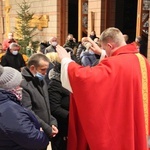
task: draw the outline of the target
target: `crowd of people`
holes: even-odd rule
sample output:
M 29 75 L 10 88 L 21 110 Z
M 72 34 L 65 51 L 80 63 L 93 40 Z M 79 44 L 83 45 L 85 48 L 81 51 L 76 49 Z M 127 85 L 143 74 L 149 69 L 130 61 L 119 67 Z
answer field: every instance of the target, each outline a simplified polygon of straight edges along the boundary
M 128 43 L 129 36 L 124 34 L 117 28 L 112 27 L 103 31 L 99 37 L 96 36 L 96 32 L 92 31 L 88 37 L 83 37 L 78 44 L 72 34 L 68 34 L 65 44 L 60 47 L 57 37 L 51 37 L 49 41 L 42 41 L 39 46 L 41 52 L 35 52 L 30 42 L 26 50 L 28 58 L 27 62 L 20 52 L 20 46 L 14 38 L 12 33 L 8 33 L 8 38 L 1 44 L 3 53 L 0 63 L 0 149 L 7 150 L 46 150 L 51 141 L 52 150 L 143 150 L 147 150 L 150 146 L 150 125 L 149 114 L 150 110 L 149 106 L 150 96 L 150 69 L 148 60 L 144 56 L 140 54 L 141 38 L 137 37 L 134 42 Z

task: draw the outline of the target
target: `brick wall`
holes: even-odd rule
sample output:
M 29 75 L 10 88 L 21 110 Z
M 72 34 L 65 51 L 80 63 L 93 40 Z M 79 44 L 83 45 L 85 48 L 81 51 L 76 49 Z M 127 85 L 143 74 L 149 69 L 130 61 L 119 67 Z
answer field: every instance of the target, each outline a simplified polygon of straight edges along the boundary
M 88 33 L 89 35 L 93 28 L 96 32 L 97 36 L 99 36 L 103 30 L 111 26 L 114 26 L 115 24 L 115 1 L 117 0 L 112 0 L 107 2 L 106 0 L 89 0 L 88 3 L 88 7 L 89 5 L 88 11 L 89 15 L 88 16 Z M 91 12 L 93 12 L 93 17 L 91 17 Z M 92 21 L 94 25 L 94 29 L 91 25 L 92 25 Z M 93 18 L 93 22 L 92 20 Z
M 34 39 L 39 41 L 46 40 L 50 40 L 48 39 L 52 36 L 58 36 L 58 25 L 57 23 L 58 19 L 58 15 L 57 2 L 58 0 L 40 0 L 33 0 L 28 2 L 31 3 L 31 9 L 30 11 L 35 13 L 35 15 L 48 15 L 49 17 L 48 26 L 47 28 L 43 28 L 41 31 L 37 29 L 36 32 L 37 34 L 35 38 L 34 36 Z M 10 22 L 10 29 L 6 29 L 5 27 L 4 31 L 5 33 L 8 32 L 10 32 L 6 30 L 15 31 L 14 28 L 16 25 L 16 20 L 15 18 L 17 13 L 15 12 L 20 10 L 16 2 L 20 3 L 23 1 L 21 0 L 18 1 L 14 0 L 10 0 L 9 3 L 11 7 L 9 14 Z M 5 10 L 4 9 L 3 13 L 6 14 Z M 5 36 L 4 38 L 6 38 L 6 33 Z
M 92 30 L 95 30 L 97 35 L 98 36 L 99 36 L 101 31 L 100 32 L 101 20 L 101 0 L 89 0 L 88 3 L 88 36 Z M 93 24 L 94 28 L 92 26 Z M 93 18 L 92 16 L 93 14 Z
M 68 27 L 68 0 L 28 0 L 31 4 L 31 11 L 38 15 L 47 15 L 49 16 L 48 27 L 41 30 L 36 30 L 37 34 L 35 38 L 35 40 L 41 41 L 44 40 L 48 40 L 52 36 L 57 36 L 60 43 L 60 44 L 64 43 L 66 35 L 67 35 Z M 98 37 L 102 31 L 106 28 L 110 26 L 114 26 L 115 22 L 115 0 L 108 1 L 107 6 L 106 4 L 106 0 L 88 0 L 88 36 L 93 29 L 97 32 L 96 33 Z M 2 26 L 2 19 L 0 18 L 0 43 L 2 42 L 5 37 L 6 39 L 6 33 L 10 31 L 14 31 L 14 28 L 16 24 L 15 18 L 16 16 L 16 12 L 18 9 L 16 2 L 21 3 L 22 1 L 23 0 L 5 0 L 5 1 L 1 0 L 0 3 L 0 17 L 5 18 L 4 21 L 4 26 Z M 6 12 L 5 5 L 6 7 L 6 1 L 8 2 L 9 2 L 10 7 L 11 5 L 10 10 L 8 14 Z M 150 60 L 150 36 L 149 34 L 148 47 L 148 57 Z M 9 16 L 9 25 L 6 23 L 8 22 L 6 19 L 6 14 Z M 63 19 L 62 16 L 62 11 L 65 17 Z M 107 19 L 104 18 L 106 17 Z

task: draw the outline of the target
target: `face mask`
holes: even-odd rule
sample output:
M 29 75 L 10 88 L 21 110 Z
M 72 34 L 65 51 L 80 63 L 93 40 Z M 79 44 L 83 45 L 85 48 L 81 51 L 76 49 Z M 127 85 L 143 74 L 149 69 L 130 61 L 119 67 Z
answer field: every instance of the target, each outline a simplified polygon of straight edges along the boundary
M 95 35 L 90 35 L 90 37 L 93 41 L 96 37 Z
M 90 54 L 94 54 L 94 52 L 90 49 L 88 50 Z
M 57 46 L 57 42 L 52 42 L 51 45 L 53 46 Z
M 34 76 L 39 78 L 39 80 L 43 80 L 45 76 L 46 75 L 42 75 L 42 74 L 38 72 L 35 74 L 36 75 Z
M 71 42 L 73 42 L 73 39 L 68 40 Z
M 13 56 L 14 55 L 17 55 L 18 53 L 18 51 L 12 51 Z
M 16 96 L 18 100 L 22 100 L 22 88 L 20 87 L 16 89 L 15 88 L 8 90 L 10 92 Z

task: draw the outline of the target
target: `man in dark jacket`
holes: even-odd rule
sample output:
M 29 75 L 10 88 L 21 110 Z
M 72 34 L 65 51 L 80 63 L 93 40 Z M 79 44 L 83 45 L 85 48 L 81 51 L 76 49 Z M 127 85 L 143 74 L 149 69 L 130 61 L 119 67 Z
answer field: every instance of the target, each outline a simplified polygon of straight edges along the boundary
M 49 46 L 51 45 L 46 41 L 45 40 L 41 42 L 40 45 L 40 52 L 44 54 L 45 53 L 45 49 Z
M 77 44 L 73 35 L 74 34 L 68 34 L 66 41 L 66 42 L 63 46 L 64 48 L 69 47 L 73 49 L 73 50 L 76 49 L 77 49 L 78 44 Z
M 49 60 L 45 55 L 40 53 L 36 53 L 31 56 L 26 67 L 23 69 L 22 74 L 24 79 L 22 83 L 21 82 L 21 86 L 23 89 L 23 95 L 22 102 L 24 106 L 33 111 L 33 112 L 36 116 L 42 128 L 49 137 L 54 137 L 58 132 L 57 126 L 57 122 L 55 118 L 51 115 L 49 100 L 47 85 L 44 79 L 44 77 L 49 66 Z
M 21 71 L 22 67 L 26 66 L 25 65 L 25 62 L 22 55 L 19 53 L 20 47 L 17 43 L 11 43 L 8 49 L 7 50 L 6 54 L 2 56 L 1 63 L 2 66 L 7 66 L 17 69 L 19 71 Z
M 46 48 L 44 53 L 46 54 L 50 52 L 56 52 L 56 48 L 57 44 L 58 44 L 57 39 L 56 37 L 51 37 L 49 43 L 51 44 Z

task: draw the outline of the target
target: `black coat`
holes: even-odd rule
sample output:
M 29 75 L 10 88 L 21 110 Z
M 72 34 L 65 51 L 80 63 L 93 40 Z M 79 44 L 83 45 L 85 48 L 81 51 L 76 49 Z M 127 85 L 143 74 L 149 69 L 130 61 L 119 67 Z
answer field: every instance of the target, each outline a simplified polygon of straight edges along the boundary
M 45 133 L 40 131 L 40 127 L 38 122 L 35 116 L 29 111 L 25 108 L 21 106 L 20 101 L 18 101 L 15 95 L 1 89 L 0 90 L 0 150 L 36 150 L 43 149 L 49 144 L 49 140 Z
M 81 60 L 80 55 L 82 52 L 83 51 L 87 50 L 86 49 L 82 44 L 80 44 L 77 49 L 76 57 L 79 64 L 81 64 Z
M 50 135 L 52 132 L 51 124 L 57 126 L 57 122 L 55 118 L 51 115 L 49 99 L 47 85 L 45 81 L 45 80 L 40 81 L 37 77 L 34 77 L 27 67 L 25 67 L 22 72 L 23 77 L 24 79 L 21 84 L 21 86 L 23 89 L 23 95 L 22 102 L 24 106 L 28 108 L 28 109 L 33 111 L 33 112 L 36 116 L 43 130 L 50 136 Z
M 19 53 L 17 55 L 13 55 L 10 51 L 8 47 L 6 54 L 2 56 L 1 61 L 1 65 L 3 66 L 7 66 L 17 69 L 19 71 L 21 71 L 21 68 L 25 66 L 25 62 L 22 55 Z
M 52 78 L 48 86 L 49 97 L 51 110 L 52 115 L 57 119 L 58 123 L 59 134 L 62 134 L 63 136 L 67 136 L 68 124 L 69 107 L 70 96 L 70 92 L 64 88 L 62 86 L 60 81 L 56 79 Z

